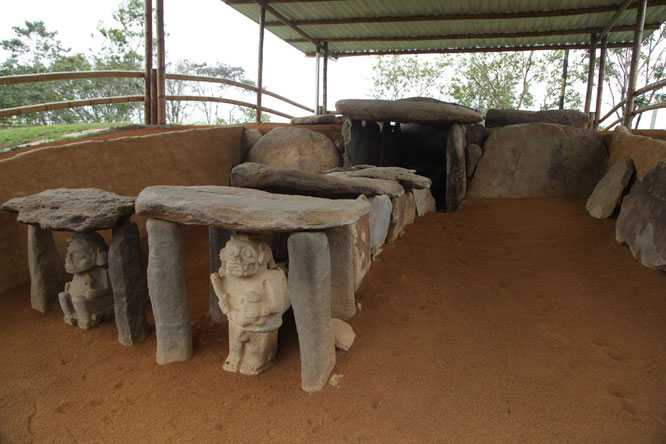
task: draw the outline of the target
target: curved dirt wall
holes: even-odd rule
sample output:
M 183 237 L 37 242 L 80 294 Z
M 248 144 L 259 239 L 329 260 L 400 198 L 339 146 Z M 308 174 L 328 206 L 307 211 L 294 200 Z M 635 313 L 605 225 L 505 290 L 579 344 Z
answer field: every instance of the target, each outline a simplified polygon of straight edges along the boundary
M 228 185 L 231 168 L 240 162 L 241 146 L 240 142 L 243 129 L 241 126 L 197 129 L 134 137 L 125 137 L 100 141 L 85 141 L 64 145 L 31 150 L 0 161 L 0 202 L 54 188 L 97 188 L 123 195 L 136 195 L 145 187 L 155 185 Z M 27 226 L 17 222 L 15 214 L 0 211 L 0 248 L 4 254 L 0 256 L 0 292 L 29 281 L 27 258 Z M 62 256 L 66 250 L 66 239 L 71 233 L 55 233 L 56 244 Z M 145 220 L 134 216 L 145 234 Z

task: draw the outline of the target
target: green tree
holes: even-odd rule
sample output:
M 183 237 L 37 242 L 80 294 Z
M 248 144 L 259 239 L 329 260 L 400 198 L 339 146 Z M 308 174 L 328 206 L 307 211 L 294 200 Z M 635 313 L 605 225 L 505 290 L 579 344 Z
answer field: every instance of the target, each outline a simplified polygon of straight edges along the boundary
M 412 96 L 421 97 L 431 97 L 439 92 L 443 85 L 445 69 L 451 63 L 447 58 L 440 57 L 434 61 L 430 61 L 418 56 L 405 56 L 394 55 L 390 56 L 377 56 L 372 67 L 372 77 L 373 87 L 370 93 L 371 97 L 378 99 L 396 100 Z

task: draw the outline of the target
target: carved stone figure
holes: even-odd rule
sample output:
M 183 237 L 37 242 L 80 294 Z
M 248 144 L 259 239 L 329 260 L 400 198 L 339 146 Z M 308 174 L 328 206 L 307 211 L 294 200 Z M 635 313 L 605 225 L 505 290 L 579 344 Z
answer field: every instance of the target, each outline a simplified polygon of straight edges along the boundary
M 282 323 L 282 315 L 290 306 L 289 292 L 285 272 L 275 265 L 270 247 L 257 236 L 243 235 L 233 235 L 220 252 L 221 265 L 218 272 L 211 274 L 211 282 L 218 298 L 220 307 L 229 320 L 229 354 L 223 367 L 227 371 L 250 375 L 257 375 L 272 365 L 276 354 L 278 329 Z
M 65 268 L 68 273 L 74 274 L 72 281 L 65 284 L 65 290 L 59 294 L 59 301 L 64 314 L 64 321 L 71 325 L 77 325 L 83 329 L 91 329 L 113 314 L 114 310 L 113 296 L 108 274 L 108 248 L 101 236 L 95 232 L 75 233 L 68 241 L 69 245 L 65 263 Z

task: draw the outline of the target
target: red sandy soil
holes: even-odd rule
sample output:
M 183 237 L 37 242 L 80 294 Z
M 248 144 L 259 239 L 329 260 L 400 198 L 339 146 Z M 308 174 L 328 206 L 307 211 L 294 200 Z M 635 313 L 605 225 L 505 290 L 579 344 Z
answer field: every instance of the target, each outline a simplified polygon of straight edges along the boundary
M 0 442 L 378 442 L 512 443 L 517 442 L 666 443 L 666 273 L 642 267 L 614 238 L 614 220 L 595 220 L 585 213 L 583 198 L 546 198 L 506 200 L 471 200 L 455 214 L 430 214 L 418 219 L 398 242 L 383 249 L 356 296 L 363 308 L 350 322 L 358 335 L 350 352 L 340 352 L 334 373 L 342 376 L 338 384 L 311 395 L 301 391 L 297 337 L 291 312 L 287 312 L 280 336 L 277 364 L 260 376 L 248 377 L 221 370 L 228 349 L 226 327 L 212 324 L 206 316 L 208 293 L 207 239 L 204 227 L 184 229 L 188 256 L 188 291 L 192 313 L 195 354 L 190 361 L 161 366 L 154 362 L 155 336 L 131 348 L 118 344 L 113 322 L 87 332 L 65 324 L 57 311 L 45 316 L 29 308 L 28 286 L 0 295 Z

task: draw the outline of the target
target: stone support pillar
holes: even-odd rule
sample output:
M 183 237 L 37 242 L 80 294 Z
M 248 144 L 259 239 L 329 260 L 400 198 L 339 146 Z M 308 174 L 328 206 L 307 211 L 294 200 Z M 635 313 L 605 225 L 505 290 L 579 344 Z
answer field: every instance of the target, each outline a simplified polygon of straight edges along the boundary
M 348 320 L 356 314 L 356 309 L 354 291 L 354 268 L 353 264 L 354 248 L 354 239 L 351 225 L 335 228 L 326 231 L 330 254 L 331 262 L 331 270 L 330 274 L 331 286 L 331 317 L 343 320 Z
M 64 290 L 64 273 L 62 260 L 57 251 L 53 237 L 51 232 L 43 230 L 39 226 L 28 225 L 28 254 L 29 270 L 31 278 L 31 286 L 30 291 L 32 308 L 43 313 L 47 313 L 58 305 L 58 293 Z
M 139 230 L 136 224 L 129 221 L 119 226 L 114 228 L 112 232 L 112 239 L 109 250 L 109 276 L 113 291 L 115 320 L 118 331 L 118 339 L 120 343 L 126 346 L 134 345 L 147 337 L 149 333 L 149 328 L 147 323 L 145 306 L 148 296 L 146 277 L 142 269 L 139 236 Z
M 167 364 L 172 362 L 188 360 L 192 354 L 192 341 L 189 305 L 187 299 L 185 277 L 185 262 L 184 245 L 180 227 L 175 223 L 154 219 L 149 219 L 146 226 L 149 238 L 148 289 L 156 324 L 157 346 L 156 361 L 160 364 Z
M 330 300 L 331 286 L 331 268 L 329 248 L 326 234 L 319 232 L 299 232 L 291 235 L 288 240 L 288 247 L 290 263 L 288 281 L 291 300 L 298 333 L 301 362 L 301 385 L 304 391 L 311 392 L 321 390 L 326 384 L 335 364 L 335 352 L 333 332 L 331 326 L 331 304 Z

